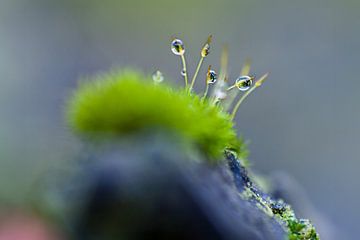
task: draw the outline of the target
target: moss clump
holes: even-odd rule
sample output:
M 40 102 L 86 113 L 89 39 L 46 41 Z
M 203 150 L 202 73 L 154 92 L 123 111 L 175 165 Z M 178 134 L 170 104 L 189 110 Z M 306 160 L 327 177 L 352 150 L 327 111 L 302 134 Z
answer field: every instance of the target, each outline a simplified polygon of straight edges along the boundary
M 67 117 L 70 127 L 78 134 L 99 138 L 120 137 L 149 129 L 158 129 L 164 131 L 169 131 L 179 135 L 199 148 L 210 160 L 222 159 L 224 149 L 230 149 L 244 157 L 245 152 L 243 142 L 237 139 L 230 116 L 219 107 L 202 100 L 196 94 L 190 94 L 184 90 L 179 91 L 162 84 L 156 86 L 151 79 L 133 70 L 118 72 L 113 72 L 101 75 L 89 81 L 82 81 L 70 99 L 67 108 Z
M 318 240 L 320 239 L 318 234 L 317 234 L 315 229 L 311 224 L 309 220 L 303 219 L 298 220 L 294 219 L 295 220 L 288 220 L 287 225 L 289 229 L 289 240 Z

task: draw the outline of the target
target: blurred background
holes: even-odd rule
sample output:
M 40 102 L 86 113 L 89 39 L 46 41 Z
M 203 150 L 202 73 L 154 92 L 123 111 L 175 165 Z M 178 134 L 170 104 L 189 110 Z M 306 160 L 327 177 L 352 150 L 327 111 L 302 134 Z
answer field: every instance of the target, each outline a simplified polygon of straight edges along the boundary
M 185 43 L 189 72 L 194 72 L 199 56 L 199 50 L 209 34 L 214 35 L 211 55 L 205 60 L 205 65 L 212 64 L 217 70 L 222 46 L 228 43 L 230 50 L 230 79 L 236 78 L 245 59 L 249 57 L 253 60 L 252 73 L 259 75 L 270 71 L 269 80 L 243 104 L 236 120 L 238 132 L 250 141 L 250 157 L 255 169 L 265 174 L 281 170 L 293 176 L 306 190 L 312 203 L 342 233 L 347 233 L 345 239 L 356 239 L 360 209 L 358 205 L 360 176 L 359 172 L 360 100 L 359 60 L 360 56 L 360 2 L 355 0 L 251 1 L 228 0 L 184 1 L 88 0 L 64 0 L 60 1 L 38 0 L 1 0 L 0 5 L 0 204 L 24 206 L 41 175 L 57 169 L 67 168 L 69 161 L 81 151 L 79 141 L 69 133 L 64 122 L 63 109 L 67 97 L 76 86 L 79 78 L 117 67 L 134 66 L 149 74 L 159 68 L 170 81 L 181 84 L 180 59 L 171 53 L 169 44 L 172 36 L 180 37 Z M 203 89 L 203 81 L 198 81 L 197 89 Z M 206 66 L 200 72 L 204 76 Z

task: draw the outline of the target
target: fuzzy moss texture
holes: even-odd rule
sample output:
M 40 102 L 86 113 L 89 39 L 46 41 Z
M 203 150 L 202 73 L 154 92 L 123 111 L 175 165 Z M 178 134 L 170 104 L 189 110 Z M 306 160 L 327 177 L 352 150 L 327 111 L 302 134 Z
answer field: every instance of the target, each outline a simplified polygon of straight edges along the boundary
M 236 153 L 237 159 L 245 160 L 247 156 L 247 148 L 243 141 L 236 136 L 231 116 L 223 110 L 221 106 L 214 104 L 208 100 L 204 100 L 195 94 L 191 94 L 186 90 L 176 90 L 164 84 L 154 84 L 151 78 L 133 70 L 126 70 L 99 75 L 95 78 L 80 82 L 79 87 L 70 98 L 66 109 L 68 123 L 74 132 L 82 136 L 98 140 L 120 137 L 125 137 L 138 132 L 145 131 L 149 129 L 153 130 L 168 131 L 174 133 L 187 142 L 192 144 L 201 151 L 207 160 L 212 163 L 216 163 L 224 159 L 224 152 Z M 290 206 L 272 199 L 266 195 L 261 194 L 261 190 L 248 183 L 241 195 L 244 199 L 257 202 L 258 207 L 271 217 L 275 217 L 284 227 L 288 233 L 288 240 L 318 240 L 319 237 L 314 228 L 308 220 L 297 219 Z
M 175 90 L 163 84 L 154 84 L 151 78 L 133 70 L 119 71 L 101 75 L 90 81 L 82 81 L 79 87 L 70 99 L 67 111 L 67 118 L 70 126 L 76 133 L 98 138 L 119 137 L 149 129 L 157 129 L 174 133 L 184 138 L 184 140 L 195 145 L 210 161 L 215 162 L 222 158 L 225 148 L 234 151 L 242 157 L 246 157 L 247 152 L 242 140 L 238 139 L 229 114 L 221 111 L 220 107 L 212 104 L 194 94 L 190 94 L 184 90 Z

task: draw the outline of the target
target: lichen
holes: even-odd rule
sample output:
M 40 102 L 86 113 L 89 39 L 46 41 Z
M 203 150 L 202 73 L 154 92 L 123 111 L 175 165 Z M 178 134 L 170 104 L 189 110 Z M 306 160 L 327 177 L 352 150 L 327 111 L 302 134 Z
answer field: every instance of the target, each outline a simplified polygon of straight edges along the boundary
M 252 203 L 270 217 L 275 218 L 288 234 L 288 240 L 318 240 L 320 239 L 314 227 L 308 219 L 298 219 L 290 205 L 286 204 L 282 199 L 278 200 L 274 199 L 256 185 L 249 175 L 247 169 L 243 166 L 241 164 L 238 158 L 232 152 L 226 152 L 229 167 L 233 174 L 234 180 L 240 195 L 244 199 Z

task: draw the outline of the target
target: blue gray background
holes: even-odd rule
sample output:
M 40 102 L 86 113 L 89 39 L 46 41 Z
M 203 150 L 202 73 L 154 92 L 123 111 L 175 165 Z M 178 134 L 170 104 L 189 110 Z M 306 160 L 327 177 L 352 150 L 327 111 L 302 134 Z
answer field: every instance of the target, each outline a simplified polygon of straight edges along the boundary
M 265 174 L 279 170 L 286 171 L 301 183 L 309 195 L 311 202 L 337 227 L 337 231 L 349 234 L 346 238 L 353 239 L 357 237 L 360 210 L 357 204 L 360 196 L 359 186 L 360 86 L 359 72 L 360 42 L 360 2 L 353 0 L 305 1 L 242 1 L 234 0 L 184 1 L 86 0 L 65 0 L 61 1 L 35 0 L 1 0 L 0 5 L 0 201 L 21 204 L 25 202 L 39 176 L 50 169 L 63 169 L 80 149 L 79 141 L 69 133 L 63 119 L 63 108 L 66 98 L 75 87 L 79 77 L 86 76 L 115 67 L 135 66 L 148 73 L 160 68 L 166 76 L 181 85 L 179 58 L 172 55 L 168 45 L 172 35 L 179 36 L 186 43 L 189 71 L 193 72 L 198 59 L 198 51 L 208 34 L 214 34 L 212 53 L 205 61 L 218 67 L 221 48 L 226 42 L 230 49 L 230 78 L 235 79 L 245 58 L 250 57 L 253 61 L 252 72 L 259 75 L 269 71 L 271 75 L 265 85 L 247 100 L 236 119 L 238 132 L 250 140 L 251 160 L 255 168 Z M 196 89 L 202 88 L 200 80 Z

